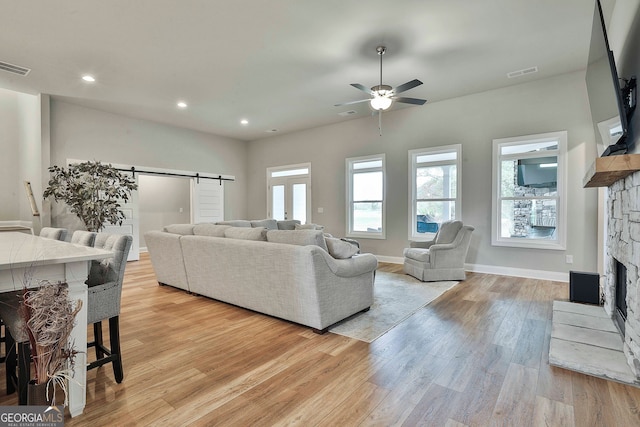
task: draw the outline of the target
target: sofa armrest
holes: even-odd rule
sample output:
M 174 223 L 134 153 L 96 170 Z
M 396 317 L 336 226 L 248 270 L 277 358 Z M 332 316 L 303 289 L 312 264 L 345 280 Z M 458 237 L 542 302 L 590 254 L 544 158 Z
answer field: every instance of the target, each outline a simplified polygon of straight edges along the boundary
M 318 248 L 316 252 L 320 254 L 324 259 L 331 272 L 340 277 L 345 277 L 345 278 L 358 276 L 376 270 L 378 265 L 377 258 L 372 254 L 359 254 L 347 259 L 335 259 L 332 257 L 325 251 Z

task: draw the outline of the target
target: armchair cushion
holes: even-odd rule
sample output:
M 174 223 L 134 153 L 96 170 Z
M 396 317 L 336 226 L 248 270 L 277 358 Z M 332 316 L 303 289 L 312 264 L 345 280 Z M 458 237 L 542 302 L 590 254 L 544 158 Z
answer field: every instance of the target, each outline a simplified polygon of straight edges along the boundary
M 430 258 L 430 253 L 428 249 L 416 248 L 406 248 L 404 251 L 404 257 L 427 263 L 429 262 Z

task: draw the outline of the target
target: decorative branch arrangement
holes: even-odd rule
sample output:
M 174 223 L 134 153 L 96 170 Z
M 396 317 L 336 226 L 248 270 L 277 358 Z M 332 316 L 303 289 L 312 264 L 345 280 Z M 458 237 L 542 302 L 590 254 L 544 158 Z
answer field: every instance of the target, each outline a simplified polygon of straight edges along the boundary
M 31 355 L 35 369 L 35 384 L 47 384 L 47 395 L 52 382 L 54 393 L 56 384 L 62 389 L 67 397 L 67 387 L 66 380 L 71 379 L 74 365 L 75 356 L 77 352 L 69 342 L 69 338 L 75 322 L 75 318 L 82 306 L 82 301 L 78 299 L 74 305 L 68 298 L 68 285 L 64 283 L 53 283 L 44 281 L 37 289 L 24 289 L 23 300 L 20 306 L 20 314 L 25 322 L 30 341 Z
M 52 196 L 56 202 L 61 200 L 69 206 L 70 210 L 82 220 L 89 231 L 101 231 L 107 223 L 122 225 L 126 218 L 121 209 L 120 202 L 127 202 L 132 191 L 138 189 L 134 179 L 122 173 L 109 164 L 104 164 L 98 161 L 88 161 L 71 165 L 67 168 L 56 166 L 49 167 L 51 178 L 43 195 L 44 198 Z

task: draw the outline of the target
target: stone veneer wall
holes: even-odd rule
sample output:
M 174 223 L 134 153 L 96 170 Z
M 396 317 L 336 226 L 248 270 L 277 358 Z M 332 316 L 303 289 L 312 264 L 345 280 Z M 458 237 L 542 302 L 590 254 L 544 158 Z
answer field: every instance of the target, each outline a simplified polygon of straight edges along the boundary
M 627 177 L 617 181 L 609 187 L 607 207 L 608 213 L 607 257 L 605 268 L 606 277 L 603 285 L 604 301 L 604 308 L 608 314 L 612 315 L 615 309 L 615 285 L 616 275 L 615 258 L 627 268 L 627 319 L 625 324 L 624 351 L 628 362 L 635 376 L 640 379 L 640 303 L 639 296 L 640 246 L 640 171 Z

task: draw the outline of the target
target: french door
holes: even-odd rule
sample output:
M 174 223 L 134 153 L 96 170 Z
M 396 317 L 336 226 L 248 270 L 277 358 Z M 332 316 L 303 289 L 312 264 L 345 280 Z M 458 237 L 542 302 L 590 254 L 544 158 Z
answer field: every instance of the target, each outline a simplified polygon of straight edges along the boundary
M 303 224 L 311 222 L 311 202 L 310 179 L 310 170 L 309 166 L 301 167 L 299 165 L 285 168 L 268 169 L 268 217 L 280 220 L 298 220 Z

